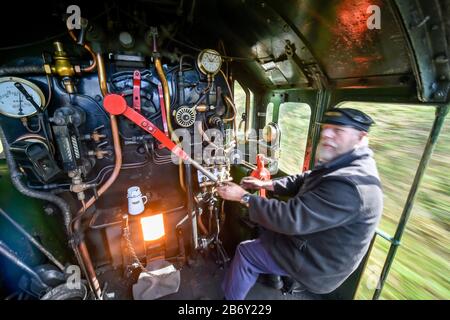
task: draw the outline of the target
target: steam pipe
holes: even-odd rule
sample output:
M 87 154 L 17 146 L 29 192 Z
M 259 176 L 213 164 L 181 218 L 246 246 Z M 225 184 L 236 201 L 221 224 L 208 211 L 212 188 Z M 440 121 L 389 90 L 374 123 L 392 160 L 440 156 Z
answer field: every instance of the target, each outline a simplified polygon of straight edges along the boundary
M 168 83 L 163 70 L 160 58 L 156 56 L 155 61 L 155 67 L 161 82 L 163 89 L 164 100 L 165 104 L 167 121 L 170 137 L 171 139 L 173 132 L 173 127 L 171 122 L 170 113 L 170 95 Z
M 66 201 L 59 197 L 47 192 L 37 191 L 29 189 L 21 180 L 22 175 L 19 171 L 16 163 L 10 150 L 10 146 L 4 134 L 2 127 L 0 125 L 0 139 L 3 146 L 7 164 L 10 171 L 10 175 L 12 183 L 17 190 L 24 195 L 29 197 L 47 201 L 56 205 L 60 210 L 63 215 L 64 224 L 68 233 L 70 229 L 71 215 L 70 208 Z
M 81 228 L 81 217 L 89 207 L 93 205 L 99 196 L 100 197 L 111 186 L 118 176 L 122 165 L 122 152 L 120 144 L 120 139 L 118 126 L 116 116 L 114 115 L 110 115 L 111 128 L 114 146 L 115 158 L 115 162 L 113 171 L 111 175 L 108 179 L 99 189 L 96 196 L 91 197 L 78 212 L 74 226 L 74 231 L 79 232 Z M 87 274 L 91 288 L 98 299 L 101 299 L 101 290 L 85 241 L 82 239 L 78 245 L 77 249 Z M 108 93 L 106 79 L 106 73 L 103 59 L 100 53 L 97 53 L 96 57 L 99 82 L 102 95 L 104 96 Z
M 223 122 L 225 123 L 229 121 L 233 121 L 233 125 L 234 139 L 237 145 L 237 125 L 238 127 L 237 120 L 237 111 L 233 101 L 232 100 L 232 99 L 225 95 L 224 97 L 226 102 L 226 104 L 231 106 L 233 111 L 233 117 L 232 117 L 228 119 L 224 119 Z
M 237 111 L 235 106 L 232 100 L 226 95 L 224 96 L 227 106 L 231 106 L 231 107 L 233 111 L 233 116 L 229 118 L 223 119 L 223 122 L 226 123 L 232 121 L 233 121 L 235 126 L 236 126 L 235 119 L 236 119 Z
M 92 49 L 87 43 L 81 44 L 79 43 L 77 38 L 73 30 L 70 30 L 68 31 L 70 36 L 76 43 L 81 45 L 84 49 L 88 51 L 91 56 L 93 60 L 92 64 L 90 66 L 82 68 L 81 71 L 84 72 L 91 72 L 96 68 L 97 62 L 96 55 Z
M 22 66 L 2 67 L 0 69 L 0 76 L 11 75 L 35 74 L 45 74 L 45 70 L 43 65 L 31 65 L 27 66 Z
M 200 215 L 198 217 L 198 224 L 201 230 L 206 237 L 209 233 L 209 231 L 208 231 L 203 223 L 203 222 Z
M 0 209 L 0 214 L 5 217 L 5 219 L 9 221 L 19 232 L 23 235 L 40 251 L 51 261 L 62 271 L 64 272 L 64 266 L 46 249 L 21 226 L 13 219 L 1 208 Z
M 179 170 L 178 172 L 179 176 L 179 182 L 181 189 L 185 192 L 186 192 L 186 188 L 184 182 L 183 166 L 183 162 L 181 158 L 179 160 L 179 166 L 178 164 Z
M 191 222 L 191 229 L 192 235 L 191 239 L 194 249 L 197 249 L 198 243 L 197 221 L 196 216 L 194 210 L 194 205 L 193 201 L 194 197 L 193 190 L 192 179 L 191 164 L 185 164 L 185 180 L 186 184 L 187 210 L 189 218 Z
M 97 53 L 96 56 L 97 63 L 97 67 L 99 82 L 100 87 L 102 95 L 105 96 L 108 94 L 107 82 L 106 75 L 106 71 L 103 59 L 101 53 Z

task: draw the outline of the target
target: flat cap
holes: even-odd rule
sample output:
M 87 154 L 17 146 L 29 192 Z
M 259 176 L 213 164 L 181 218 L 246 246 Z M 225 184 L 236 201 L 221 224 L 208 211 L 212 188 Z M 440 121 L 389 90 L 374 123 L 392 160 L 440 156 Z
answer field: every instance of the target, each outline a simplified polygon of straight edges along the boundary
M 363 112 L 359 110 L 350 108 L 334 108 L 325 112 L 325 113 L 321 122 L 323 124 L 331 124 L 347 126 L 363 131 L 368 132 L 370 127 L 374 122 L 372 118 Z

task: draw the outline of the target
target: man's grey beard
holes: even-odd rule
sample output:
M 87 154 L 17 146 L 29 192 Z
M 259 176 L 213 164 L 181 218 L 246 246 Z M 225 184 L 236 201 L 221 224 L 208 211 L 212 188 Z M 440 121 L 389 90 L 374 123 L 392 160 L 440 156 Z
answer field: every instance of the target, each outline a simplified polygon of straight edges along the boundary
M 321 147 L 323 146 L 319 146 L 319 153 L 318 151 L 319 158 L 318 158 L 320 163 L 326 163 L 332 160 L 335 156 L 335 154 L 327 150 L 323 150 L 325 149 Z
M 319 162 L 324 163 L 328 162 L 332 160 L 336 157 L 337 157 L 336 153 L 336 149 L 328 150 L 325 148 L 324 148 L 322 144 L 324 142 L 320 142 L 318 148 L 318 158 Z M 337 147 L 334 142 L 329 141 L 326 143 L 333 146 L 333 147 Z

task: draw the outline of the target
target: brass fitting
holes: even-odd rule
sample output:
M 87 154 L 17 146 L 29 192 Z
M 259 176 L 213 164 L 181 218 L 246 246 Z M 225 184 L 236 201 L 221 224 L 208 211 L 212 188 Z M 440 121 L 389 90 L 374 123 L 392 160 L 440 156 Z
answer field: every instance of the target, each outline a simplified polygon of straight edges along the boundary
M 83 183 L 79 184 L 72 184 L 70 187 L 70 191 L 74 193 L 82 193 L 86 190 L 91 189 L 96 187 L 96 185 L 94 184 L 90 184 Z M 83 198 L 84 200 L 84 197 Z
M 100 134 L 96 131 L 95 131 L 90 135 L 91 139 L 95 142 L 100 142 L 100 140 L 106 138 L 106 135 L 104 134 Z
M 197 112 L 205 112 L 209 110 L 209 107 L 208 106 L 204 104 L 199 104 L 201 105 L 196 106 L 196 108 L 195 108 Z
M 71 93 L 70 94 L 75 92 L 75 85 L 73 79 L 69 77 L 67 77 L 63 78 L 63 81 L 62 81 L 67 93 Z
M 54 61 L 54 65 L 50 67 L 51 73 L 57 75 L 61 77 L 72 77 L 77 74 L 81 71 L 79 66 L 73 66 L 71 63 L 69 58 L 64 50 L 63 46 L 61 42 L 54 42 L 55 51 L 53 57 Z M 49 68 L 46 68 L 46 72 L 47 70 Z
M 97 150 L 92 150 L 88 151 L 88 155 L 90 156 L 94 156 L 98 159 L 100 160 L 104 158 L 106 156 L 110 155 L 110 152 L 105 150 L 95 149 Z

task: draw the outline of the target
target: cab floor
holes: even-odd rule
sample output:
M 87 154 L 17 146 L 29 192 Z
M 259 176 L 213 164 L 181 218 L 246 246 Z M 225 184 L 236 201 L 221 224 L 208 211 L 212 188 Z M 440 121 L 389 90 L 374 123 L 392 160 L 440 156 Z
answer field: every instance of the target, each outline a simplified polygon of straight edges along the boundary
M 186 265 L 180 270 L 181 280 L 179 289 L 177 293 L 164 296 L 159 300 L 223 300 L 224 296 L 221 288 L 221 284 L 224 277 L 225 270 L 221 268 L 214 262 L 214 258 L 210 256 L 199 255 L 192 264 Z M 107 283 L 104 298 L 110 300 L 133 300 L 132 287 L 136 281 L 138 274 L 125 279 L 121 275 L 122 271 L 118 270 L 108 270 L 98 275 L 99 279 L 103 286 Z M 258 281 L 248 294 L 245 300 L 315 300 L 320 299 L 320 296 L 305 292 L 293 294 L 285 294 L 280 290 L 264 285 Z

